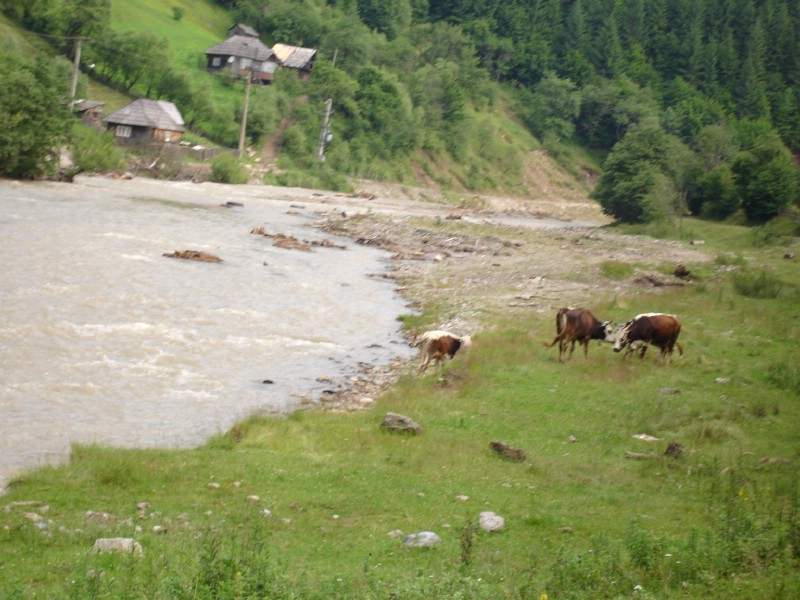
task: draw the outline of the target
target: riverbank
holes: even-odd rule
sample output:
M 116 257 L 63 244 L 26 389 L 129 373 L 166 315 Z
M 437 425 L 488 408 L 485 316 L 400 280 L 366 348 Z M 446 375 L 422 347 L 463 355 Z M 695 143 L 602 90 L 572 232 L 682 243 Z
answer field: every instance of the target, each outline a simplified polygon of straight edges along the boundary
M 411 306 L 428 312 L 420 326 L 424 329 L 447 329 L 462 335 L 479 333 L 489 320 L 522 318 L 531 313 L 554 314 L 561 306 L 595 306 L 616 296 L 656 292 L 689 284 L 671 274 L 679 264 L 700 265 L 712 260 L 707 253 L 686 243 L 639 236 L 622 236 L 606 230 L 608 220 L 596 204 L 587 199 L 534 200 L 523 198 L 482 196 L 453 205 L 434 192 L 365 183 L 356 194 L 346 197 L 308 192 L 323 204 L 334 203 L 335 207 L 322 212 L 315 226 L 329 233 L 349 237 L 361 243 L 385 249 L 391 256 L 391 267 L 385 276 L 394 280 L 398 291 Z M 372 406 L 372 400 L 413 366 L 407 364 L 363 368 L 353 375 L 350 387 L 321 400 L 323 409 L 358 410 Z M 602 277 L 603 267 L 622 272 L 624 276 Z M 409 342 L 415 331 L 407 331 Z

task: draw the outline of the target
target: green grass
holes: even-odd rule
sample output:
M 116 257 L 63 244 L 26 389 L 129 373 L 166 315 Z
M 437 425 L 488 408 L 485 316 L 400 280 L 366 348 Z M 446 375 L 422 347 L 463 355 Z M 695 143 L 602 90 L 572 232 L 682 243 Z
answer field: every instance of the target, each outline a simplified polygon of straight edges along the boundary
M 205 60 L 204 50 L 224 40 L 227 35 L 227 31 L 234 23 L 230 22 L 230 16 L 223 8 L 211 2 L 199 2 L 191 0 L 174 0 L 167 2 L 156 0 L 127 0 L 112 2 L 111 23 L 116 30 L 147 31 L 166 39 L 173 54 L 184 66 L 196 67 L 199 59 L 204 66 Z M 173 17 L 173 6 L 184 8 L 184 14 L 180 21 L 175 21 Z
M 800 592 L 797 548 L 800 541 L 800 409 L 795 351 L 800 330 L 796 297 L 754 298 L 738 294 L 726 276 L 654 297 L 641 295 L 591 307 L 620 320 L 655 309 L 679 314 L 686 355 L 666 367 L 657 364 L 652 349 L 644 360 L 614 354 L 609 346 L 591 345 L 587 360 L 578 351 L 570 362 L 558 364 L 556 353 L 540 344 L 552 337 L 552 315 L 531 315 L 475 336 L 474 348 L 438 374 L 422 378 L 407 373 L 370 411 L 348 414 L 305 412 L 282 418 L 251 418 L 198 449 L 169 451 L 75 447 L 69 466 L 36 470 L 14 481 L 4 503 L 38 500 L 47 506 L 16 506 L 0 513 L 0 597 L 272 598 L 533 598 L 640 597 L 663 598 L 795 598 Z M 96 537 L 134 536 L 144 547 L 143 558 L 89 552 Z M 388 410 L 408 415 L 425 427 L 421 436 L 392 435 L 379 428 Z M 436 549 L 410 550 L 388 533 L 435 530 L 443 540 Z M 493 510 L 506 519 L 506 530 L 490 535 L 476 528 L 479 511 Z M 495 439 L 526 451 L 523 462 L 505 461 L 488 448 Z M 781 267 L 768 249 L 761 249 L 750 259 Z M 664 456 L 670 441 L 685 448 L 680 459 Z M 729 234 L 705 230 L 708 244 Z M 24 516 L 28 511 L 42 514 L 44 527 Z M 642 432 L 660 439 L 649 443 L 631 437 Z M 653 456 L 640 460 L 626 458 L 627 451 Z M 730 252 L 733 246 L 720 244 L 709 251 Z

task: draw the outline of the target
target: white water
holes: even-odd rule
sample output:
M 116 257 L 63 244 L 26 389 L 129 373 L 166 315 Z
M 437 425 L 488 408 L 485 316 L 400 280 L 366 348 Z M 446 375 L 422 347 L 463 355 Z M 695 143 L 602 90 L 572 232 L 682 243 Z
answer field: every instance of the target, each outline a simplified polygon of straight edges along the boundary
M 314 206 L 304 206 L 302 201 L 268 196 L 275 188 L 83 178 L 73 184 L 0 182 L 0 490 L 16 472 L 66 460 L 72 443 L 96 443 L 121 447 L 186 447 L 197 445 L 256 411 L 289 413 L 305 398 L 316 400 L 327 385 L 316 378 L 346 375 L 360 362 L 382 365 L 411 354 L 402 340 L 397 315 L 410 312 L 388 282 L 368 275 L 387 271 L 387 254 L 342 238 L 334 238 L 308 225 L 315 219 Z M 275 248 L 271 239 L 249 233 L 253 227 L 263 225 L 269 233 L 284 233 L 306 241 L 327 239 L 348 249 L 314 247 L 311 252 Z M 206 251 L 225 260 L 220 265 L 165 258 L 162 254 L 187 249 Z M 241 207 L 223 208 L 225 202 L 243 203 Z

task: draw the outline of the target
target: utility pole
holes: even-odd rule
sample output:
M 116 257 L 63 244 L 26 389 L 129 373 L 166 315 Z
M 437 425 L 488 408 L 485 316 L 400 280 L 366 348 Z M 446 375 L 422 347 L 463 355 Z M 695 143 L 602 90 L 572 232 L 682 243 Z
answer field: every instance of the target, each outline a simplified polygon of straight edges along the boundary
M 75 103 L 75 99 L 77 88 L 77 83 L 81 53 L 82 37 L 77 37 L 75 46 L 73 67 L 70 92 L 70 107 Z
M 332 108 L 332 98 L 328 98 L 326 101 L 326 109 L 322 127 L 318 143 L 317 158 L 320 162 L 325 162 L 325 145 L 329 140 L 330 135 L 329 128 L 330 116 Z M 335 48 L 332 64 L 335 68 L 335 64 L 338 52 L 338 48 Z
M 329 121 L 332 108 L 332 99 L 328 98 L 326 101 L 326 109 L 318 145 L 317 158 L 319 161 L 324 162 L 325 158 L 324 153 L 325 145 L 328 140 L 329 132 Z
M 243 153 L 248 111 L 251 82 L 253 75 L 254 69 L 251 69 L 248 73 L 246 85 L 244 102 L 243 107 L 243 112 L 240 131 L 238 149 L 238 158 L 241 159 Z

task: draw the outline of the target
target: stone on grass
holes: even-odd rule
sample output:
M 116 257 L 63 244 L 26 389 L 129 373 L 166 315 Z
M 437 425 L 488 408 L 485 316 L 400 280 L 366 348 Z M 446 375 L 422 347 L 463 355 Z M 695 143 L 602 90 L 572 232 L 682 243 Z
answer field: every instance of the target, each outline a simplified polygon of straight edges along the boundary
M 108 553 L 112 552 L 129 553 L 140 557 L 143 553 L 141 545 L 132 538 L 98 538 L 94 543 L 92 550 L 95 553 Z
M 487 532 L 492 532 L 499 531 L 505 528 L 505 523 L 504 518 L 491 511 L 484 511 L 480 513 L 479 519 L 480 527 Z
M 435 546 L 441 542 L 441 538 L 436 533 L 429 531 L 421 531 L 423 532 L 414 533 L 409 535 L 404 538 L 404 545 L 408 547 L 421 548 L 427 548 Z
M 389 412 L 384 417 L 381 427 L 390 431 L 395 431 L 403 433 L 418 434 L 422 432 L 422 427 L 409 417 L 397 413 Z

